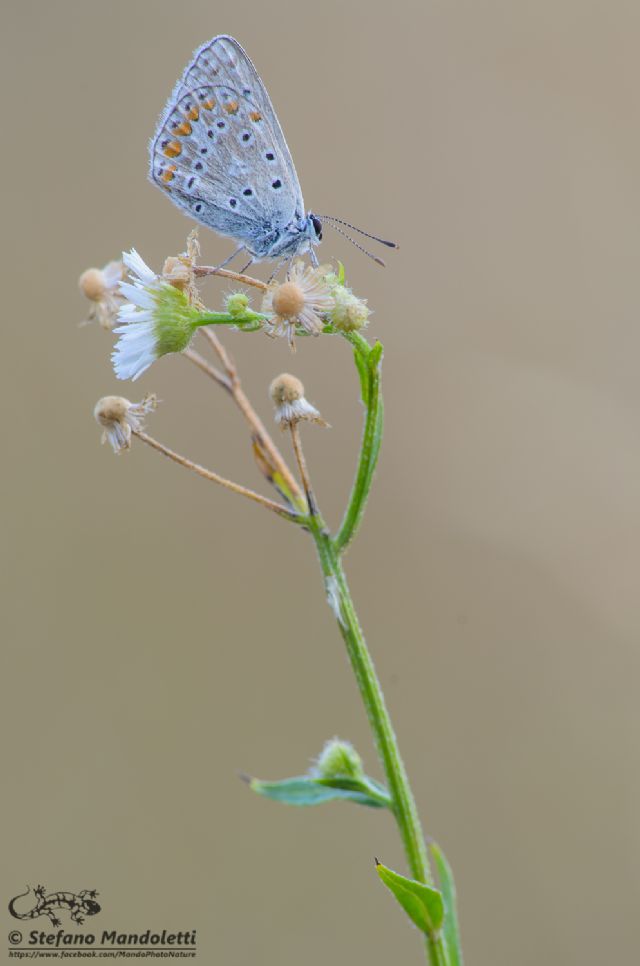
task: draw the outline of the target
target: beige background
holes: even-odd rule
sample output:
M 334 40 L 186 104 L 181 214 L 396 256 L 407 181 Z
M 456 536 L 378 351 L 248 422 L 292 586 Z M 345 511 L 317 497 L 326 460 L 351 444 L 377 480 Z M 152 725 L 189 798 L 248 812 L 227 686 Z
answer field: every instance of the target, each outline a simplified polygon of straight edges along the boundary
M 254 58 L 280 113 L 310 208 L 337 214 L 402 242 L 385 273 L 327 230 L 322 256 L 345 259 L 351 283 L 376 309 L 369 334 L 384 340 L 388 434 L 365 526 L 347 561 L 353 588 L 387 693 L 427 830 L 445 847 L 457 871 L 467 963 L 477 966 L 628 963 L 636 959 L 639 886 L 638 642 L 640 549 L 640 138 L 638 120 L 640 8 L 633 2 L 288 2 L 19 1 L 4 6 L 0 64 L 3 105 L 2 322 L 6 645 L 2 681 L 4 791 L 1 902 L 41 880 L 49 889 L 100 889 L 104 910 L 94 927 L 198 929 L 202 964 L 420 963 L 420 944 L 372 872 L 374 854 L 402 870 L 402 854 L 390 817 L 344 805 L 297 812 L 254 797 L 236 777 L 238 769 L 273 778 L 301 772 L 328 736 L 352 738 L 378 776 L 362 710 L 322 590 L 311 546 L 299 532 L 188 475 L 140 446 L 119 460 L 100 444 L 91 406 L 104 393 L 156 391 L 164 402 L 151 427 L 164 442 L 241 481 L 260 487 L 240 420 L 225 398 L 179 358 L 163 360 L 133 388 L 117 384 L 109 365 L 110 338 L 97 328 L 77 328 L 86 310 L 75 286 L 80 271 L 134 245 L 153 266 L 183 248 L 189 222 L 146 181 L 147 143 L 158 113 L 194 47 L 219 31 L 235 34 Z M 308 432 L 308 455 L 325 514 L 337 523 L 352 475 L 360 416 L 349 352 L 335 339 L 304 342 L 293 361 L 285 344 L 231 333 L 226 340 L 265 419 L 271 419 L 265 386 L 279 370 L 294 368 L 334 429 Z M 202 230 L 203 258 L 214 263 L 230 251 L 228 243 Z M 226 285 L 209 282 L 205 298 L 219 306 Z

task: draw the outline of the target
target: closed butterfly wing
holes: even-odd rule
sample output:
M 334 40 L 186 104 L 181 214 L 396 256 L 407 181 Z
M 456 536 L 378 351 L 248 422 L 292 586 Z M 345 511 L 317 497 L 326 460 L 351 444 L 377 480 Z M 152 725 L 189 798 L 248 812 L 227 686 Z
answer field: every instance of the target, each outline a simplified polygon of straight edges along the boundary
M 198 50 L 175 89 L 162 115 L 151 145 L 150 178 L 166 191 L 174 202 L 203 224 L 243 242 L 250 251 L 261 251 L 271 233 L 305 214 L 302 196 L 293 162 L 268 95 L 252 63 L 242 49 L 231 37 L 219 36 Z

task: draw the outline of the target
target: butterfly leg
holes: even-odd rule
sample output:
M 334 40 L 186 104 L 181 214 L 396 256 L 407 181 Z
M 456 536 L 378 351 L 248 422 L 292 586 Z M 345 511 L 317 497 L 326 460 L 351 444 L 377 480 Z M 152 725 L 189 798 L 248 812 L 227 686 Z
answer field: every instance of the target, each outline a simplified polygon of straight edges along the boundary
M 253 264 L 254 260 L 253 256 L 243 267 L 240 271 L 239 274 L 245 274 L 248 268 Z
M 288 256 L 278 262 L 275 269 L 268 280 L 268 285 L 275 279 L 284 263 L 287 262 L 287 270 L 286 275 L 288 279 L 289 275 L 289 268 L 291 264 L 292 258 Z
M 310 256 L 312 263 L 313 267 L 316 268 L 319 266 L 319 262 L 316 254 L 313 248 L 311 248 L 310 251 Z
M 238 255 L 243 251 L 246 250 L 244 244 L 237 249 L 221 263 L 215 268 L 219 269 L 224 268 Z

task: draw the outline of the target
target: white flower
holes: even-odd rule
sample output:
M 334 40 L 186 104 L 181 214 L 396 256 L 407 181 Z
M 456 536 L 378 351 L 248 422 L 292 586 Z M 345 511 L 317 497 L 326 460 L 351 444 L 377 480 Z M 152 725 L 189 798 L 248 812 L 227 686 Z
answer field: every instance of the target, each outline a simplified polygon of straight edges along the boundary
M 328 312 L 334 305 L 330 286 L 325 281 L 326 268 L 314 269 L 306 265 L 301 261 L 297 261 L 293 266 L 286 281 L 280 284 L 272 284 L 266 292 L 262 307 L 263 313 L 270 317 L 264 328 L 269 335 L 287 335 L 290 346 L 294 348 L 294 336 L 296 326 L 300 326 L 311 335 L 317 336 L 321 333 L 323 325 L 322 315 Z
M 92 304 L 84 324 L 98 322 L 105 330 L 110 330 L 114 327 L 119 309 L 125 300 L 119 291 L 119 284 L 124 277 L 124 267 L 122 261 L 111 261 L 103 269 L 89 268 L 80 276 L 78 284 L 82 293 Z
M 180 352 L 188 346 L 195 329 L 194 322 L 199 314 L 191 306 L 185 293 L 154 273 L 135 250 L 123 254 L 123 260 L 130 273 L 131 282 L 121 282 L 119 286 L 120 293 L 127 300 L 118 313 L 119 324 L 113 331 L 120 336 L 111 356 L 116 376 L 121 379 L 136 379 L 161 356 L 170 352 Z
M 114 453 L 119 453 L 130 448 L 132 431 L 142 429 L 142 417 L 155 408 L 157 404 L 156 396 L 151 394 L 144 397 L 140 403 L 133 403 L 123 397 L 113 396 L 104 397 L 99 400 L 94 409 L 94 416 L 96 420 L 104 429 L 101 440 L 103 444 L 108 441 L 112 447 Z
M 304 396 L 304 387 L 302 383 L 297 377 L 286 373 L 277 377 L 272 382 L 269 389 L 270 395 L 275 406 L 275 419 L 283 431 L 301 421 L 311 421 L 328 428 L 328 425 L 316 408 L 308 402 Z

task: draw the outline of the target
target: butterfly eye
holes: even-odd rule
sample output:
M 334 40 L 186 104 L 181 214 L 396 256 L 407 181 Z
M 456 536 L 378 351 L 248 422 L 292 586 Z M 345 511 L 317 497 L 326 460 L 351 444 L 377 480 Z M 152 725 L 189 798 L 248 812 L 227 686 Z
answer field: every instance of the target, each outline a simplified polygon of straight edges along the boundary
M 320 219 L 314 215 L 310 215 L 311 219 L 315 232 L 317 238 L 320 242 L 322 239 L 322 223 Z

